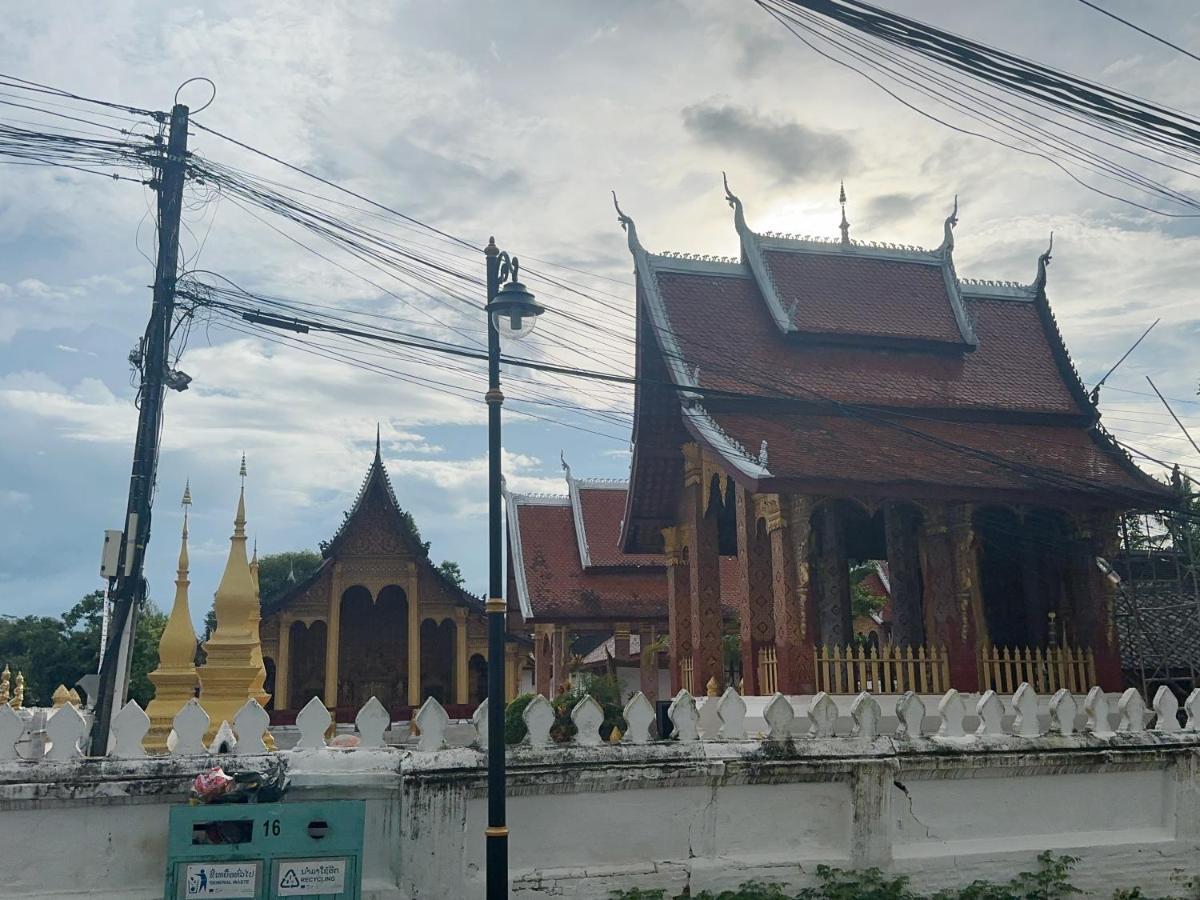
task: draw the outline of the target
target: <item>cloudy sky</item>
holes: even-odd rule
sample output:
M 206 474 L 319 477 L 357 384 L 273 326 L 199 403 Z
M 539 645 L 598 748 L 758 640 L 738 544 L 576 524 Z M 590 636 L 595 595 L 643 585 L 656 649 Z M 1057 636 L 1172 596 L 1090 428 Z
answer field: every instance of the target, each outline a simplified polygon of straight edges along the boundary
M 0 39 L 1 67 L 10 74 L 141 107 L 168 108 L 178 83 L 198 74 L 216 81 L 218 96 L 197 120 L 481 245 L 493 232 L 501 245 L 591 297 L 546 285 L 538 294 L 560 315 L 527 350 L 586 367 L 623 368 L 630 360 L 631 265 L 608 196 L 615 187 L 648 248 L 735 255 L 738 246 L 719 180 L 726 169 L 755 229 L 836 235 L 838 180 L 845 178 L 854 237 L 937 246 L 953 194 L 961 196 L 956 256 L 959 275 L 1029 281 L 1049 231 L 1056 232 L 1050 297 L 1082 378 L 1094 382 L 1156 316 L 1164 319 L 1102 397 L 1106 425 L 1161 459 L 1200 464 L 1145 384 L 1147 373 L 1199 431 L 1196 277 L 1200 229 L 1143 214 L 1082 190 L 1047 164 L 944 129 L 897 104 L 866 81 L 810 52 L 748 0 L 639 0 L 635 2 L 226 2 L 170 4 L 115 0 L 98 13 L 65 15 L 34 3 L 11 6 Z M 247 453 L 249 527 L 263 553 L 311 547 L 334 532 L 370 460 L 378 421 L 394 486 L 440 559 L 459 560 L 474 591 L 483 591 L 486 573 L 484 412 L 477 369 L 450 371 L 385 355 L 366 359 L 425 382 L 390 377 L 214 326 L 194 328 L 179 365 L 195 379 L 189 392 L 169 395 L 148 574 L 154 599 L 169 605 L 184 482 L 192 480 L 192 612 L 202 618 L 221 570 L 237 493 L 239 455 Z M 0 595 L 0 614 L 59 613 L 96 586 L 102 531 L 121 525 L 135 421 L 127 358 L 149 314 L 153 229 L 147 188 L 37 168 L 0 172 Z M 184 249 L 188 267 L 210 269 L 263 293 L 393 316 L 407 329 L 455 340 L 478 338 L 480 324 L 464 307 L 424 297 L 301 236 L 332 261 L 300 247 L 281 221 L 252 215 L 211 191 L 190 188 Z M 885 6 L 1195 114 L 1196 63 L 1074 2 L 886 0 Z M 621 476 L 627 468 L 629 398 L 618 390 L 512 380 L 510 394 L 557 405 L 514 404 L 505 430 L 508 478 L 520 490 L 561 490 L 560 450 L 578 474 Z M 1200 46 L 1200 9 L 1187 0 L 1105 0 L 1107 7 L 1187 46 Z M 200 131 L 190 147 L 205 156 L 310 191 L 319 187 Z M 446 245 L 373 219 L 411 241 Z M 199 107 L 208 93 L 195 86 L 182 99 Z M 429 379 L 451 386 L 459 396 L 432 389 Z

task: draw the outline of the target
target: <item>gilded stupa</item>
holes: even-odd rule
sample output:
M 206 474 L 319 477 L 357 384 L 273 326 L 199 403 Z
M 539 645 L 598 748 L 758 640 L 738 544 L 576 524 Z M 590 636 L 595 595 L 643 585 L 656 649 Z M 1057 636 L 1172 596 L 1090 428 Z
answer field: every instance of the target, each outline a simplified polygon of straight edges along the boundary
M 251 624 L 258 602 L 246 548 L 244 483 L 246 471 L 244 455 L 240 473 L 242 482 L 227 563 L 215 596 L 216 629 L 204 645 L 207 660 L 198 671 L 201 688 L 200 702 L 211 719 L 205 741 L 211 741 L 223 721 L 233 722 L 235 715 L 255 693 L 254 686 L 261 667 L 261 649 L 257 628 L 252 631 Z
M 148 753 L 166 753 L 174 717 L 194 695 L 198 682 L 195 659 L 197 641 L 189 610 L 188 508 L 192 503 L 189 483 L 185 488 L 182 500 L 184 514 L 174 602 L 159 643 L 159 665 L 148 676 L 155 687 L 155 693 L 146 710 L 152 724 L 142 743 Z

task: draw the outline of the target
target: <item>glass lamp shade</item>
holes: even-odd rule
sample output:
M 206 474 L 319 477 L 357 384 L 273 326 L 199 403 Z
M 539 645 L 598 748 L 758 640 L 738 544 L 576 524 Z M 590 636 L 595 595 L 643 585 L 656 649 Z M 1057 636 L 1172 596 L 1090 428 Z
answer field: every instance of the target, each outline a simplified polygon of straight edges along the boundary
M 523 338 L 533 331 L 537 318 L 545 309 L 536 303 L 533 295 L 519 282 L 510 282 L 505 284 L 499 293 L 488 305 L 487 309 L 490 315 L 492 323 L 502 340 Z

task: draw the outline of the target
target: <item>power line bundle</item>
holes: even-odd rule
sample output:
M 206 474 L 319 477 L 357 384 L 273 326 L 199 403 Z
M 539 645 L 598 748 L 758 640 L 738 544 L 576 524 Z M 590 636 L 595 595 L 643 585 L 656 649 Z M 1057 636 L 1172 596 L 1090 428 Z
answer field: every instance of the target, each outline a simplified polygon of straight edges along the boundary
M 1090 190 L 1140 209 L 1170 217 L 1200 217 L 1200 199 L 1169 182 L 1200 177 L 1200 121 L 1191 116 L 856 0 L 754 0 L 803 43 L 822 56 L 858 73 L 910 109 L 953 129 L 1047 161 Z M 956 114 L 954 119 L 943 118 L 944 110 Z

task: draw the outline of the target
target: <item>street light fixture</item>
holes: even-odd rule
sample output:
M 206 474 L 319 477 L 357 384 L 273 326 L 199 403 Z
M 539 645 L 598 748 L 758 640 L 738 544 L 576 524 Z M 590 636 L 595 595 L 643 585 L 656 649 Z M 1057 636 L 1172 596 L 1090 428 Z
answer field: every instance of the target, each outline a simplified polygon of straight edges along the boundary
M 489 593 L 486 605 L 488 624 L 488 714 L 487 718 L 488 750 L 488 822 L 486 830 L 486 900 L 505 900 L 508 896 L 508 831 L 506 820 L 504 717 L 505 684 L 504 673 L 506 604 L 503 595 L 501 499 L 501 408 L 504 398 L 500 388 L 500 339 L 520 339 L 532 332 L 537 318 L 544 310 L 519 280 L 519 262 L 497 247 L 491 237 L 485 251 L 487 276 L 488 354 L 489 387 L 485 397 L 488 407 L 489 460 Z

